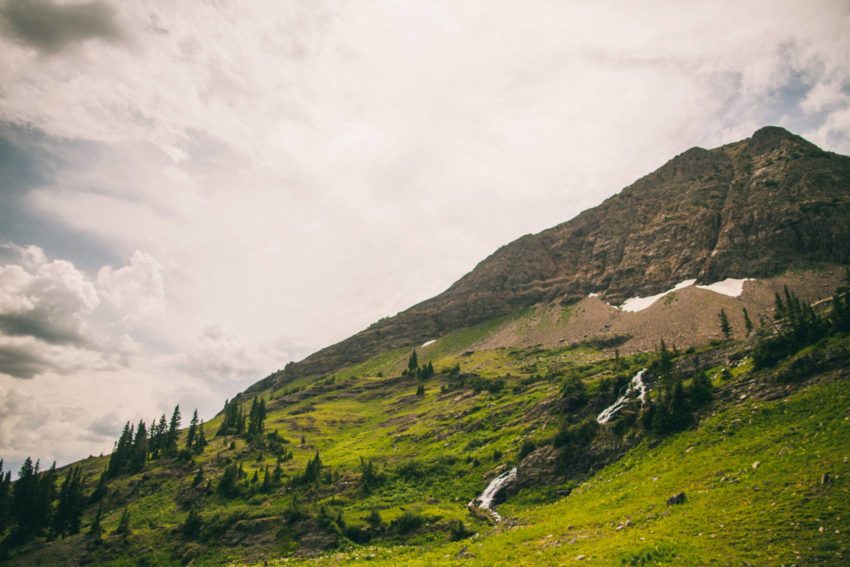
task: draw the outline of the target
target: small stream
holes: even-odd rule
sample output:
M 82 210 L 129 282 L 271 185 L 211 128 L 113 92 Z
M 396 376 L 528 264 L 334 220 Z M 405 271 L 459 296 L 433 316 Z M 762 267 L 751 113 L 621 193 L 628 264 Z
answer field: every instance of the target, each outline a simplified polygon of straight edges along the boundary
M 515 467 L 494 478 L 480 495 L 468 504 L 469 507 L 476 507 L 487 510 L 491 513 L 494 519 L 498 522 L 502 519 L 500 515 L 492 509 L 493 501 L 498 493 L 503 487 L 517 478 L 517 468 Z
M 633 399 L 636 392 L 638 393 L 637 397 L 643 405 L 646 400 L 646 396 L 648 389 L 646 384 L 644 383 L 643 378 L 646 369 L 641 369 L 631 380 L 625 392 L 610 406 L 601 412 L 597 418 L 597 422 L 601 424 L 607 423 L 624 407 Z

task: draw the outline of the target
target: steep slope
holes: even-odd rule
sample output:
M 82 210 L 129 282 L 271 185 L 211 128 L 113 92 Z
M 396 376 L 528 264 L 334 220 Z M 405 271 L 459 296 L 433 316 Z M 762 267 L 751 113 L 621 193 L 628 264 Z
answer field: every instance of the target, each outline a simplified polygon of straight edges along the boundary
M 850 158 L 827 152 L 779 127 L 764 127 L 748 139 L 711 150 L 691 148 L 596 207 L 563 224 L 534 235 L 527 235 L 499 249 L 446 291 L 391 318 L 381 320 L 360 333 L 316 353 L 258 384 L 254 391 L 296 376 L 320 375 L 366 359 L 386 349 L 411 346 L 451 331 L 545 301 L 573 302 L 594 291 L 614 305 L 628 297 L 658 293 L 687 278 L 709 283 L 730 277 L 762 277 L 818 262 L 847 263 L 850 258 Z

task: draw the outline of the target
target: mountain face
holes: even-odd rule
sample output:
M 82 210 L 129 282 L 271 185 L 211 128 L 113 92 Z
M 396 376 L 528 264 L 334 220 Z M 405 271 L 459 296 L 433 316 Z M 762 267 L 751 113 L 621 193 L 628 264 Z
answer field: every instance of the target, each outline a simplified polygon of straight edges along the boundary
M 614 305 L 631 296 L 646 296 L 668 289 L 680 281 L 695 278 L 702 284 L 727 278 L 764 277 L 819 262 L 846 263 L 850 260 L 850 158 L 821 150 L 804 139 L 778 127 L 764 127 L 748 139 L 710 150 L 691 148 L 611 198 L 567 222 L 534 235 L 527 235 L 501 248 L 441 294 L 312 355 L 259 383 L 256 388 L 293 376 L 319 375 L 366 359 L 386 349 L 419 344 L 455 329 L 471 325 L 542 302 L 574 302 L 593 292 Z

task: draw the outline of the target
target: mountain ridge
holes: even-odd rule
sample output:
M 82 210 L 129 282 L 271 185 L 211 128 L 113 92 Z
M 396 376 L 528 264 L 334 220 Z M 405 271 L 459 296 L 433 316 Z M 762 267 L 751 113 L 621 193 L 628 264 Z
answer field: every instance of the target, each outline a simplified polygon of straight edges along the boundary
M 545 301 L 575 302 L 593 292 L 615 305 L 632 296 L 655 294 L 691 277 L 704 284 L 730 277 L 768 277 L 788 269 L 820 262 L 846 264 L 850 257 L 850 157 L 827 152 L 781 127 L 765 126 L 748 138 L 709 150 L 697 147 L 688 149 L 599 204 L 565 222 L 537 233 L 525 235 L 496 250 L 443 292 L 321 350 L 253 385 L 249 393 L 297 376 L 320 375 L 366 359 L 386 349 L 414 346 L 442 334 Z

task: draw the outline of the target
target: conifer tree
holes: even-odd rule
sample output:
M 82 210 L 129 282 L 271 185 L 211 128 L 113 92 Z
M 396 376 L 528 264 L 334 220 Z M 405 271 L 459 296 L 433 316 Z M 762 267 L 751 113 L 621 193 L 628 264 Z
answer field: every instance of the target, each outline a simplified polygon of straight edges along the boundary
M 185 448 L 190 451 L 194 451 L 195 445 L 194 447 L 195 439 L 197 434 L 198 422 L 198 418 L 197 409 L 195 409 L 193 413 L 187 433 Z
M 51 536 L 58 536 L 62 537 L 78 533 L 80 529 L 80 520 L 85 504 L 85 497 L 83 491 L 82 473 L 80 467 L 72 467 L 67 473 L 60 490 L 57 507 L 54 513 L 51 529 Z
M 261 492 L 267 493 L 271 492 L 272 485 L 271 484 L 271 479 L 269 467 L 267 464 L 265 467 L 263 481 L 261 488 Z
M 37 529 L 36 521 L 34 517 L 34 506 L 36 498 L 38 467 L 32 463 L 31 457 L 27 457 L 21 467 L 18 478 L 14 485 L 12 497 L 11 514 L 12 520 L 17 527 L 17 531 L 20 539 L 25 540 Z
M 411 354 L 408 361 L 408 373 L 414 374 L 418 371 L 419 367 L 418 360 L 418 356 L 416 350 L 414 349 Z
M 173 457 L 177 455 L 178 451 L 178 444 L 179 432 L 181 421 L 181 414 L 178 404 L 174 409 L 166 433 L 164 446 L 165 450 L 164 452 L 166 456 Z
M 750 336 L 754 328 L 753 324 L 746 308 L 743 308 L 742 310 L 744 321 L 746 338 Z
M 3 460 L 0 458 L 0 534 L 3 534 L 6 530 L 9 524 L 11 500 L 11 476 L 10 472 L 3 473 Z
M 189 512 L 186 519 L 183 524 L 182 528 L 182 532 L 185 537 L 189 539 L 196 539 L 200 534 L 203 523 L 201 516 L 195 507 L 192 507 Z
M 131 459 L 133 444 L 133 426 L 127 422 L 115 446 L 110 458 L 107 468 L 107 477 L 113 478 L 125 471 Z
M 100 501 L 107 494 L 108 490 L 107 484 L 108 476 L 106 471 L 104 471 L 99 478 L 98 483 L 89 498 L 89 503 L 95 503 Z
M 722 307 L 718 314 L 719 321 L 720 327 L 721 332 L 725 339 L 731 338 L 732 333 L 732 329 L 727 315 L 724 309 Z
M 191 485 L 193 488 L 199 486 L 203 481 L 204 477 L 203 468 L 202 464 L 198 469 L 194 477 Z
M 136 433 L 133 442 L 130 460 L 129 467 L 132 472 L 139 472 L 143 470 L 148 456 L 148 435 L 146 426 L 144 421 L 141 419 L 136 429 Z
M 194 453 L 199 454 L 204 450 L 208 443 L 205 436 L 204 425 L 203 419 L 198 425 L 197 432 L 194 442 L 193 451 Z
M 102 516 L 102 505 L 100 505 L 95 516 L 88 532 L 89 539 L 96 543 L 100 542 L 102 537 L 102 528 L 101 524 Z
M 116 535 L 119 535 L 125 537 L 129 536 L 131 532 L 130 523 L 130 515 L 129 508 L 125 507 L 123 511 L 118 525 L 113 533 Z

